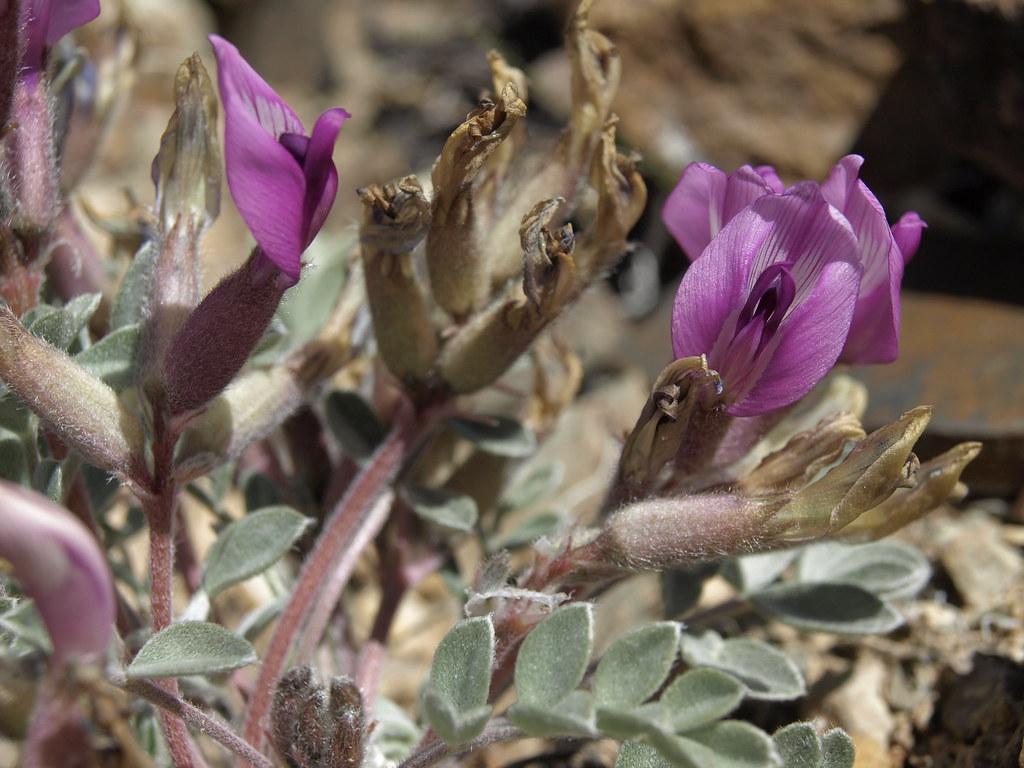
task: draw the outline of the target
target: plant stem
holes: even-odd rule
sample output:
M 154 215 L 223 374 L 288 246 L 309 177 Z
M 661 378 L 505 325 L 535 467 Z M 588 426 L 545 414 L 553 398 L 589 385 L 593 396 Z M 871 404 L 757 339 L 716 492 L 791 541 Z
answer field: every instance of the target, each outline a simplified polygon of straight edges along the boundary
M 271 761 L 238 736 L 224 723 L 217 718 L 213 717 L 176 695 L 148 680 L 129 680 L 120 675 L 110 678 L 113 683 L 131 693 L 149 701 L 169 713 L 180 718 L 179 722 L 187 723 L 204 733 L 230 751 L 245 759 L 257 768 L 273 768 Z
M 247 713 L 243 734 L 246 740 L 260 750 L 265 742 L 262 721 L 268 710 L 277 681 L 283 671 L 293 641 L 316 598 L 320 587 L 329 576 L 352 533 L 352 522 L 361 519 L 363 511 L 375 500 L 390 481 L 404 458 L 412 437 L 414 421 L 409 407 L 404 405 L 398 409 L 393 429 L 356 478 L 327 522 L 322 533 L 304 565 L 289 601 L 279 619 L 264 656 Z
M 495 743 L 515 741 L 526 737 L 524 733 L 503 718 L 497 718 L 489 723 L 480 736 L 454 752 L 443 741 L 436 739 L 418 749 L 400 764 L 398 768 L 427 768 L 447 758 L 462 756 Z

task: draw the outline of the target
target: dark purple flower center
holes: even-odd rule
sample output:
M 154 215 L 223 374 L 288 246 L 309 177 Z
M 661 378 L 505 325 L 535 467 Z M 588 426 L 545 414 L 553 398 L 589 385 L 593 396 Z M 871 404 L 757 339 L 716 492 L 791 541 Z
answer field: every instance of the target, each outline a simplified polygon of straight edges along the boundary
M 790 273 L 788 263 L 770 264 L 757 279 L 737 320 L 736 335 L 740 334 L 749 325 L 757 319 L 762 329 L 758 350 L 770 340 L 778 328 L 795 298 L 796 290 L 795 283 Z
M 285 132 L 281 134 L 278 140 L 281 145 L 293 156 L 300 166 L 303 166 L 310 142 L 310 138 L 301 134 Z

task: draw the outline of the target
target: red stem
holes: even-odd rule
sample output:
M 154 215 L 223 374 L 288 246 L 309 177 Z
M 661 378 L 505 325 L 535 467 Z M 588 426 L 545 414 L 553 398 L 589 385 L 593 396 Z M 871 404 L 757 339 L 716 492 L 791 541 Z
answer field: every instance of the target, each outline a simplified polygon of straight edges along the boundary
M 352 483 L 339 505 L 328 520 L 322 533 L 304 565 L 289 601 L 280 617 L 263 658 L 244 726 L 243 739 L 261 750 L 265 742 L 262 721 L 267 713 L 277 681 L 283 671 L 293 641 L 319 592 L 321 586 L 330 573 L 352 532 L 352 520 L 358 520 L 362 511 L 368 508 L 391 479 L 404 458 L 412 437 L 414 421 L 408 408 L 402 407 L 396 416 L 395 427 Z

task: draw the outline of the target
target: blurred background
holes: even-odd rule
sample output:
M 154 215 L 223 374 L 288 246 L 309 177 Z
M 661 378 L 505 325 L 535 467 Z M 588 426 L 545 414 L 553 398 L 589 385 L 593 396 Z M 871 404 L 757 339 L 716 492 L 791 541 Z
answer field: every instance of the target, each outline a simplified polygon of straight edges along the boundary
M 687 262 L 660 222 L 660 206 L 687 162 L 705 159 L 729 171 L 740 163 L 773 164 L 787 181 L 823 178 L 836 160 L 851 151 L 867 157 L 863 175 L 894 221 L 905 210 L 917 210 L 929 224 L 920 250 L 906 272 L 903 356 L 897 365 L 858 371 L 872 390 L 868 424 L 889 421 L 911 405 L 929 401 L 937 408 L 925 454 L 964 439 L 984 439 L 987 447 L 966 478 L 977 493 L 1014 501 L 1024 481 L 1024 178 L 1024 2 L 1007 0 L 596 0 L 591 23 L 617 44 L 624 66 L 617 104 L 620 141 L 641 153 L 652 202 L 633 235 L 638 245 L 609 280 L 607 292 L 591 295 L 565 326 L 576 328 L 591 364 L 636 365 L 653 376 L 668 359 L 668 315 L 673 291 Z M 127 13 L 141 36 L 131 97 L 116 120 L 100 161 L 82 186 L 82 197 L 103 216 L 124 213 L 126 188 L 144 202 L 152 198 L 148 169 L 170 110 L 172 76 L 181 58 L 198 49 L 214 72 L 206 33 L 226 35 L 308 122 L 326 106 L 343 105 L 356 117 L 345 126 L 336 154 L 343 183 L 328 231 L 352 231 L 359 211 L 355 188 L 414 172 L 425 176 L 449 132 L 490 85 L 486 51 L 495 48 L 530 77 L 528 126 L 534 149 L 554 141 L 568 113 L 568 64 L 560 43 L 571 0 L 106 0 L 102 17 L 85 38 Z M 225 193 L 224 213 L 207 241 L 210 284 L 247 254 L 247 234 Z M 1019 501 L 1010 511 L 1024 521 Z

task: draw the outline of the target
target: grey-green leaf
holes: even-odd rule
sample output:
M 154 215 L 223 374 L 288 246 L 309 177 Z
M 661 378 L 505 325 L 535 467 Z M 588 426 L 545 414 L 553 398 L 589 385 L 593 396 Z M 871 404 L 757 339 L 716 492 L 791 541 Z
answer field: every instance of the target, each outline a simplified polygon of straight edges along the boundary
M 697 732 L 688 733 L 683 740 L 699 743 L 711 751 L 715 756 L 714 762 L 705 765 L 713 765 L 717 768 L 772 768 L 779 765 L 779 758 L 773 742 L 767 734 L 746 722 L 732 720 L 719 723 Z
M 855 760 L 855 746 L 849 735 L 839 727 L 826 732 L 822 738 L 822 757 L 821 768 L 853 768 Z
M 678 617 L 693 609 L 699 601 L 706 581 L 719 572 L 721 567 L 719 563 L 697 563 L 690 567 L 670 570 L 661 573 L 661 590 L 665 617 Z
M 494 656 L 494 631 L 490 616 L 463 620 L 454 626 L 442 640 L 433 658 L 429 680 L 429 689 L 450 705 L 457 715 L 484 707 L 487 702 Z
M 779 577 L 782 573 L 796 558 L 800 553 L 799 549 L 775 551 L 744 556 L 731 561 L 726 569 L 726 575 L 733 584 L 745 594 L 765 588 Z
M 622 744 L 618 754 L 614 768 L 673 768 L 672 764 L 657 750 L 651 745 L 641 742 L 630 741 Z
M 364 399 L 356 393 L 348 391 L 334 391 L 328 397 L 325 404 L 325 414 L 328 427 L 345 452 L 354 459 L 362 460 L 369 457 L 386 436 L 387 430 Z
M 731 713 L 740 704 L 745 692 L 745 686 L 730 674 L 711 668 L 700 668 L 687 671 L 673 682 L 662 695 L 660 702 L 667 723 L 672 730 L 678 733 L 704 728 Z
M 29 466 L 25 448 L 25 444 L 22 438 L 4 429 L 0 429 L 0 477 L 20 485 L 27 484 L 29 477 Z
M 751 698 L 766 700 L 789 700 L 803 695 L 805 691 L 803 678 L 799 670 L 790 658 L 780 651 L 764 642 L 741 638 L 724 640 L 714 632 L 706 632 L 700 637 L 684 634 L 681 641 L 682 657 L 693 666 L 710 666 L 729 673 L 740 680 L 747 687 L 747 695 Z
M 204 589 L 212 596 L 227 588 L 261 572 L 270 566 L 291 548 L 312 521 L 287 507 L 277 506 L 258 510 L 228 525 L 221 533 L 211 548 L 206 561 L 203 579 Z
M 931 570 L 927 559 L 914 547 L 899 541 L 883 541 L 856 546 L 852 546 L 828 542 L 807 548 L 800 559 L 799 580 L 803 582 L 822 582 L 852 584 L 860 587 L 882 598 L 903 597 L 913 595 L 927 583 Z
M 51 459 L 44 459 L 37 464 L 33 479 L 33 488 L 44 495 L 57 504 L 61 504 L 63 493 L 63 471 L 60 463 Z
M 547 510 L 531 517 L 518 527 L 505 534 L 489 540 L 488 544 L 491 550 L 504 549 L 509 549 L 530 544 L 545 536 L 550 536 L 558 531 L 565 523 L 565 516 L 558 510 Z
M 581 683 L 593 645 L 593 618 L 591 605 L 584 603 L 577 603 L 557 609 L 528 634 L 520 650 L 515 667 L 515 686 L 519 700 L 524 704 L 545 708 L 551 707 L 567 697 Z
M 822 744 L 821 739 L 813 725 L 805 722 L 797 722 L 781 728 L 772 735 L 782 762 L 783 768 L 821 768 L 822 756 Z
M 432 689 L 427 689 L 424 694 L 423 703 L 426 716 L 431 726 L 448 746 L 456 747 L 470 742 L 483 731 L 491 713 L 491 708 L 486 706 L 461 711 L 457 710 L 449 701 Z
M 509 490 L 504 493 L 498 503 L 499 508 L 503 511 L 508 511 L 522 509 L 533 505 L 551 494 L 560 484 L 564 476 L 564 464 L 556 461 L 533 468 L 523 478 L 518 478 Z
M 463 532 L 473 531 L 478 515 L 476 503 L 472 497 L 442 489 L 415 487 L 406 489 L 405 495 L 413 510 L 422 519 L 448 530 Z
M 69 301 L 63 308 L 38 308 L 38 312 L 33 313 L 32 318 L 26 325 L 28 330 L 62 351 L 66 351 L 90 319 L 99 306 L 102 296 L 98 293 L 80 295 Z
M 226 672 L 256 662 L 257 657 L 253 648 L 245 639 L 219 625 L 206 622 L 179 622 L 172 625 L 150 638 L 135 657 L 126 671 L 127 676 L 133 678 L 165 677 Z
M 75 360 L 94 376 L 100 379 L 115 389 L 122 389 L 134 383 L 136 363 L 136 351 L 140 332 L 138 325 L 127 325 L 113 331 L 75 356 Z
M 751 597 L 757 608 L 772 617 L 803 630 L 852 635 L 887 633 L 903 624 L 903 618 L 892 606 L 866 590 L 850 584 L 808 583 L 792 583 L 775 585 Z
M 145 317 L 151 289 L 152 273 L 160 250 L 154 241 L 147 241 L 136 253 L 125 274 L 111 310 L 110 327 L 115 330 L 131 325 L 141 324 Z
M 509 719 L 530 736 L 544 737 L 565 736 L 595 736 L 595 710 L 592 696 L 586 691 L 579 690 L 572 692 L 562 700 L 550 705 L 537 705 L 520 701 L 512 705 L 508 711 Z
M 536 450 L 536 437 L 517 420 L 501 416 L 483 416 L 473 419 L 456 417 L 450 418 L 448 422 L 454 431 L 477 446 L 480 450 L 496 455 L 517 458 L 528 456 Z
M 630 708 L 638 706 L 657 691 L 667 676 L 676 657 L 679 640 L 679 625 L 672 622 L 661 622 L 641 627 L 617 639 L 604 654 L 594 675 L 593 688 L 597 707 Z

